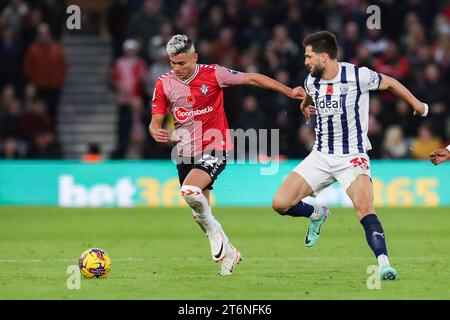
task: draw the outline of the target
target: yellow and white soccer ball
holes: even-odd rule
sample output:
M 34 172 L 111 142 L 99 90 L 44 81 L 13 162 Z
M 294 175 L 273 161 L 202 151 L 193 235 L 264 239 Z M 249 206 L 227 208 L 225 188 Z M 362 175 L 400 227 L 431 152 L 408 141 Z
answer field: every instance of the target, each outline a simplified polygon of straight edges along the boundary
M 80 272 L 84 277 L 89 278 L 102 278 L 106 277 L 111 270 L 111 261 L 109 255 L 103 250 L 99 248 L 91 248 L 83 252 L 79 260 L 79 264 Z

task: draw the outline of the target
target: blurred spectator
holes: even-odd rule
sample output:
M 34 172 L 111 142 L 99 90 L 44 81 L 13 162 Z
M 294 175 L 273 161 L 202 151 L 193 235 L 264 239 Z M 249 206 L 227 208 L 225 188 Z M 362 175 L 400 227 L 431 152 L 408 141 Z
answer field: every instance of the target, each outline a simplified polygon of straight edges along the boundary
M 41 131 L 35 135 L 33 140 L 28 149 L 26 157 L 29 159 L 47 160 L 48 159 L 62 159 L 62 154 L 60 146 L 56 139 L 54 134 L 49 131 Z
M 29 9 L 27 5 L 21 0 L 9 0 L 9 5 L 6 6 L 2 12 L 1 15 L 8 23 L 11 28 L 12 28 L 14 35 L 18 35 L 20 31 L 22 26 L 23 20 Z
M 130 137 L 130 141 L 127 147 L 123 156 L 123 159 L 136 160 L 148 158 L 147 138 L 147 131 L 142 127 L 134 127 L 131 132 Z
M 41 10 L 37 8 L 32 8 L 28 13 L 24 21 L 21 33 L 24 46 L 26 48 L 36 39 L 39 25 L 43 23 L 42 14 Z
M 49 132 L 53 131 L 53 124 L 52 120 L 46 111 L 45 102 L 39 98 L 35 98 L 31 106 L 31 109 L 26 111 L 23 115 L 20 122 L 21 131 L 24 137 L 29 141 L 33 141 L 38 134 L 42 132 Z
M 421 101 L 425 101 L 429 104 L 440 102 L 447 102 L 449 97 L 448 86 L 446 86 L 442 80 L 438 66 L 434 63 L 430 63 L 425 67 L 425 71 L 423 75 L 423 79 L 416 89 L 417 96 Z
M 7 137 L 7 136 L 15 138 L 21 138 L 22 134 L 21 129 L 21 119 L 22 113 L 20 101 L 16 100 L 13 100 L 6 105 L 6 112 L 4 116 L 0 116 L 0 137 Z
M 290 5 L 287 15 L 287 19 L 284 25 L 288 31 L 290 37 L 296 44 L 300 46 L 305 36 L 305 32 L 306 26 L 302 19 L 302 13 L 297 5 Z
M 412 156 L 417 159 L 429 160 L 429 156 L 434 150 L 439 149 L 443 147 L 443 142 L 440 138 L 435 136 L 431 128 L 432 124 L 430 123 L 425 123 L 420 125 L 417 130 L 418 134 L 416 139 L 414 139 L 412 146 Z
M 393 41 L 389 41 L 385 52 L 375 60 L 374 68 L 378 72 L 394 78 L 399 81 L 405 85 L 408 85 L 407 81 L 407 77 L 409 74 L 409 63 L 407 57 L 399 53 L 397 44 Z M 398 98 L 394 94 L 389 91 L 384 91 L 381 95 L 383 101 L 388 107 L 392 108 L 393 104 Z
M 369 50 L 364 44 L 360 43 L 356 46 L 356 56 L 349 60 L 350 63 L 354 64 L 359 67 L 363 67 L 363 66 L 367 67 L 371 69 L 374 69 L 374 60 Z
M 407 157 L 409 152 L 408 148 L 408 144 L 405 138 L 402 130 L 400 126 L 396 125 L 392 125 L 387 128 L 385 132 L 384 139 L 382 146 L 382 157 L 389 159 L 403 159 Z
M 8 160 L 14 160 L 21 159 L 22 157 L 19 147 L 18 142 L 15 137 L 8 137 L 3 140 L 3 144 L 0 149 L 0 159 Z
M 230 28 L 223 28 L 220 32 L 217 41 L 213 42 L 212 47 L 212 56 L 215 63 L 228 68 L 234 68 L 238 63 L 238 59 L 239 57 L 237 48 L 234 45 L 234 31 Z
M 287 30 L 283 25 L 278 25 L 274 27 L 272 39 L 267 43 L 268 50 L 272 50 L 276 57 L 276 61 L 271 62 L 277 64 L 272 66 L 277 68 L 271 72 L 273 72 L 281 68 L 289 70 L 292 72 L 298 71 L 298 66 L 300 65 L 299 48 L 288 36 Z
M 238 117 L 236 123 L 236 127 L 244 130 L 260 128 L 265 128 L 265 122 L 264 113 L 259 110 L 258 102 L 255 96 L 248 95 L 244 98 L 243 103 L 242 110 Z
M 355 22 L 349 21 L 345 26 L 344 33 L 341 41 L 339 41 L 344 53 L 343 54 L 343 61 L 350 61 L 356 54 L 359 42 L 359 31 L 358 26 Z
M 160 56 L 161 50 L 165 50 L 166 45 L 173 35 L 173 30 L 172 26 L 169 22 L 165 22 L 162 26 L 159 34 L 156 35 L 150 39 L 148 56 L 151 62 L 154 62 L 160 58 Z
M 249 25 L 243 28 L 242 32 L 239 35 L 242 48 L 246 48 L 251 44 L 255 43 L 263 47 L 270 37 L 270 34 L 268 29 L 261 14 L 257 13 L 253 13 L 249 20 Z M 289 28 L 289 26 L 286 27 Z
M 388 46 L 388 40 L 384 37 L 383 36 L 380 29 L 367 29 L 366 35 L 366 39 L 362 43 L 367 47 L 371 54 L 372 55 L 376 57 L 378 56 L 387 50 Z
M 14 101 L 16 99 L 15 94 L 15 89 L 13 85 L 9 84 L 2 88 L 0 99 L 0 116 L 6 112 L 8 105 Z
M 224 19 L 222 9 L 218 6 L 210 6 L 207 19 L 204 23 L 203 21 L 200 32 L 201 37 L 206 39 L 212 41 L 216 40 L 217 36 L 220 32 L 220 31 L 224 26 Z
M 124 55 L 115 61 L 111 74 L 111 80 L 117 94 L 117 101 L 119 108 L 118 133 L 118 140 L 119 146 L 127 145 L 130 134 L 132 123 L 132 109 L 133 100 L 141 100 L 144 93 L 143 86 L 147 70 L 146 62 L 138 56 L 139 49 L 139 45 L 137 41 L 133 39 L 127 39 L 123 45 Z
M 199 7 L 196 0 L 184 0 L 180 7 L 178 21 L 180 22 L 179 27 L 183 27 L 179 29 L 182 30 L 188 27 L 188 26 L 195 25 L 198 23 L 200 14 L 199 11 Z
M 120 57 L 122 53 L 122 45 L 126 38 L 126 33 L 129 22 L 131 15 L 131 9 L 128 0 L 113 0 L 107 11 L 107 21 L 108 29 L 112 37 L 113 56 L 113 60 L 114 60 Z
M 32 106 L 33 102 L 36 97 L 36 87 L 31 83 L 29 83 L 25 85 L 24 95 L 23 104 L 24 110 L 30 110 Z
M 22 75 L 21 64 L 23 56 L 22 46 L 20 42 L 18 37 L 15 36 L 12 28 L 8 27 L 1 31 L 0 50 L 0 88 L 2 88 L 8 83 L 14 82 L 13 83 L 17 89 L 19 86 Z
M 128 34 L 130 38 L 136 39 L 141 43 L 142 47 L 141 53 L 142 53 L 144 58 L 148 59 L 147 55 L 148 51 L 148 45 L 151 38 L 159 33 L 161 28 L 164 23 L 166 19 L 161 14 L 161 0 L 145 0 L 143 4 L 142 9 L 132 17 L 129 27 Z
M 156 60 L 150 67 L 146 76 L 146 87 L 148 96 L 152 98 L 156 83 L 157 80 L 161 75 L 171 71 L 168 61 L 168 57 L 165 48 L 160 47 L 159 51 L 157 56 L 155 56 Z
M 49 28 L 47 24 L 40 24 L 38 30 L 38 35 L 36 40 L 31 44 L 27 50 L 24 63 L 26 75 L 31 82 L 36 86 L 39 96 L 46 101 L 49 115 L 54 121 L 56 118 L 61 89 L 66 71 L 67 66 L 65 57 L 61 44 L 52 40 Z
M 404 100 L 401 99 L 396 101 L 394 112 L 390 119 L 389 124 L 398 124 L 401 128 L 406 137 L 412 137 L 416 134 L 417 128 L 422 119 L 412 116 L 413 111 L 410 105 Z
M 407 58 L 399 53 L 397 44 L 393 41 L 389 41 L 386 50 L 375 62 L 375 69 L 379 72 L 385 74 L 394 78 L 400 81 L 404 81 L 408 75 L 409 71 L 409 64 Z
M 416 51 L 410 54 L 410 69 L 413 81 L 417 84 L 423 81 L 423 77 L 424 71 L 426 66 L 434 62 L 433 57 L 433 53 L 432 48 L 428 45 L 424 44 L 424 45 L 418 47 Z
M 426 37 L 425 30 L 423 26 L 420 22 L 416 14 L 411 12 L 412 13 L 407 14 L 405 18 L 404 25 L 405 32 L 402 38 L 402 42 L 406 50 L 406 54 L 409 55 L 413 54 L 418 48 L 426 43 Z
M 88 149 L 86 153 L 82 155 L 82 161 L 88 163 L 94 163 L 101 162 L 103 159 L 100 149 L 100 145 L 96 143 L 90 143 L 88 147 Z
M 43 0 L 40 7 L 42 13 L 43 19 L 49 26 L 51 34 L 54 39 L 58 41 L 61 39 L 62 27 L 64 24 L 66 16 L 66 10 L 67 6 L 66 4 L 66 0 Z
M 296 139 L 292 147 L 287 154 L 289 158 L 299 158 L 303 159 L 308 156 L 312 149 L 314 145 L 315 141 L 315 133 L 313 129 L 309 126 L 304 125 L 298 128 L 297 133 Z
M 377 159 L 381 158 L 381 148 L 383 140 L 382 129 L 382 127 L 375 116 L 371 115 L 369 115 L 368 132 L 368 137 L 372 147 L 368 154 L 373 159 Z
M 131 114 L 131 121 L 129 129 L 129 135 L 127 138 L 127 143 L 120 145 L 118 149 L 114 151 L 113 156 L 114 159 L 142 159 L 150 157 L 150 145 L 147 133 L 147 129 L 145 124 L 149 123 L 151 119 L 146 119 L 146 114 L 143 107 L 142 99 L 134 98 L 131 102 L 130 108 Z

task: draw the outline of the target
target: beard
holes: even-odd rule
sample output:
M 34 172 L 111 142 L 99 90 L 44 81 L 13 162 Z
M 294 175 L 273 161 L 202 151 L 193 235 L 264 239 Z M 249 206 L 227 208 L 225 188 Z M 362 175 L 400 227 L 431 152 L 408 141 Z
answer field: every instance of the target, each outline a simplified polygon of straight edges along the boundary
M 321 78 L 323 73 L 324 69 L 323 67 L 315 66 L 313 70 L 312 72 L 311 70 L 311 76 L 315 77 L 316 78 Z

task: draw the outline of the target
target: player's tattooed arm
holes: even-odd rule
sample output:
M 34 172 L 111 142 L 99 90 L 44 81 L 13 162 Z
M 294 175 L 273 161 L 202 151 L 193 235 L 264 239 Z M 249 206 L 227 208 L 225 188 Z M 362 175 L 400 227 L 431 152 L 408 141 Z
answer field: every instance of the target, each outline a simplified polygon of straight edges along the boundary
M 153 114 L 149 128 L 150 135 L 154 138 L 156 142 L 163 143 L 168 143 L 170 140 L 170 134 L 167 130 L 163 129 L 163 126 L 165 115 Z
M 404 86 L 400 82 L 393 78 L 383 74 L 381 74 L 382 79 L 378 90 L 388 90 L 397 96 L 403 99 L 411 105 L 414 110 L 414 115 L 418 115 L 424 117 L 428 114 L 428 104 L 424 103 L 419 100 Z
M 244 73 L 244 80 L 241 84 L 247 85 L 251 85 L 260 87 L 265 89 L 269 89 L 277 91 L 293 99 L 303 99 L 305 92 L 303 88 L 300 89 L 298 88 L 293 89 L 271 78 L 261 74 L 255 73 Z

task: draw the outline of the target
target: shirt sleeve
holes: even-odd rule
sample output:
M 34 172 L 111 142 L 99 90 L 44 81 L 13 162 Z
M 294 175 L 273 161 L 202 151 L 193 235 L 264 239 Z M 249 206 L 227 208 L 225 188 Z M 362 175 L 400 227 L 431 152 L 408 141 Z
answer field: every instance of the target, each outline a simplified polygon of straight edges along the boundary
M 151 107 L 152 114 L 156 114 L 167 115 L 168 111 L 167 110 L 168 106 L 166 96 L 165 96 L 162 82 L 159 78 L 156 83 L 151 103 Z
M 308 74 L 305 79 L 304 84 L 304 88 L 306 92 L 310 97 L 311 95 L 310 90 L 308 86 L 309 74 Z
M 381 76 L 379 73 L 372 70 L 366 67 L 363 67 L 359 68 L 359 75 L 360 87 L 362 92 L 366 92 L 372 90 L 378 90 L 379 87 L 381 82 Z
M 243 83 L 244 79 L 244 73 L 243 73 L 233 70 L 219 66 L 216 66 L 215 73 L 216 79 L 218 83 L 221 88 L 230 86 L 235 85 L 239 85 Z

